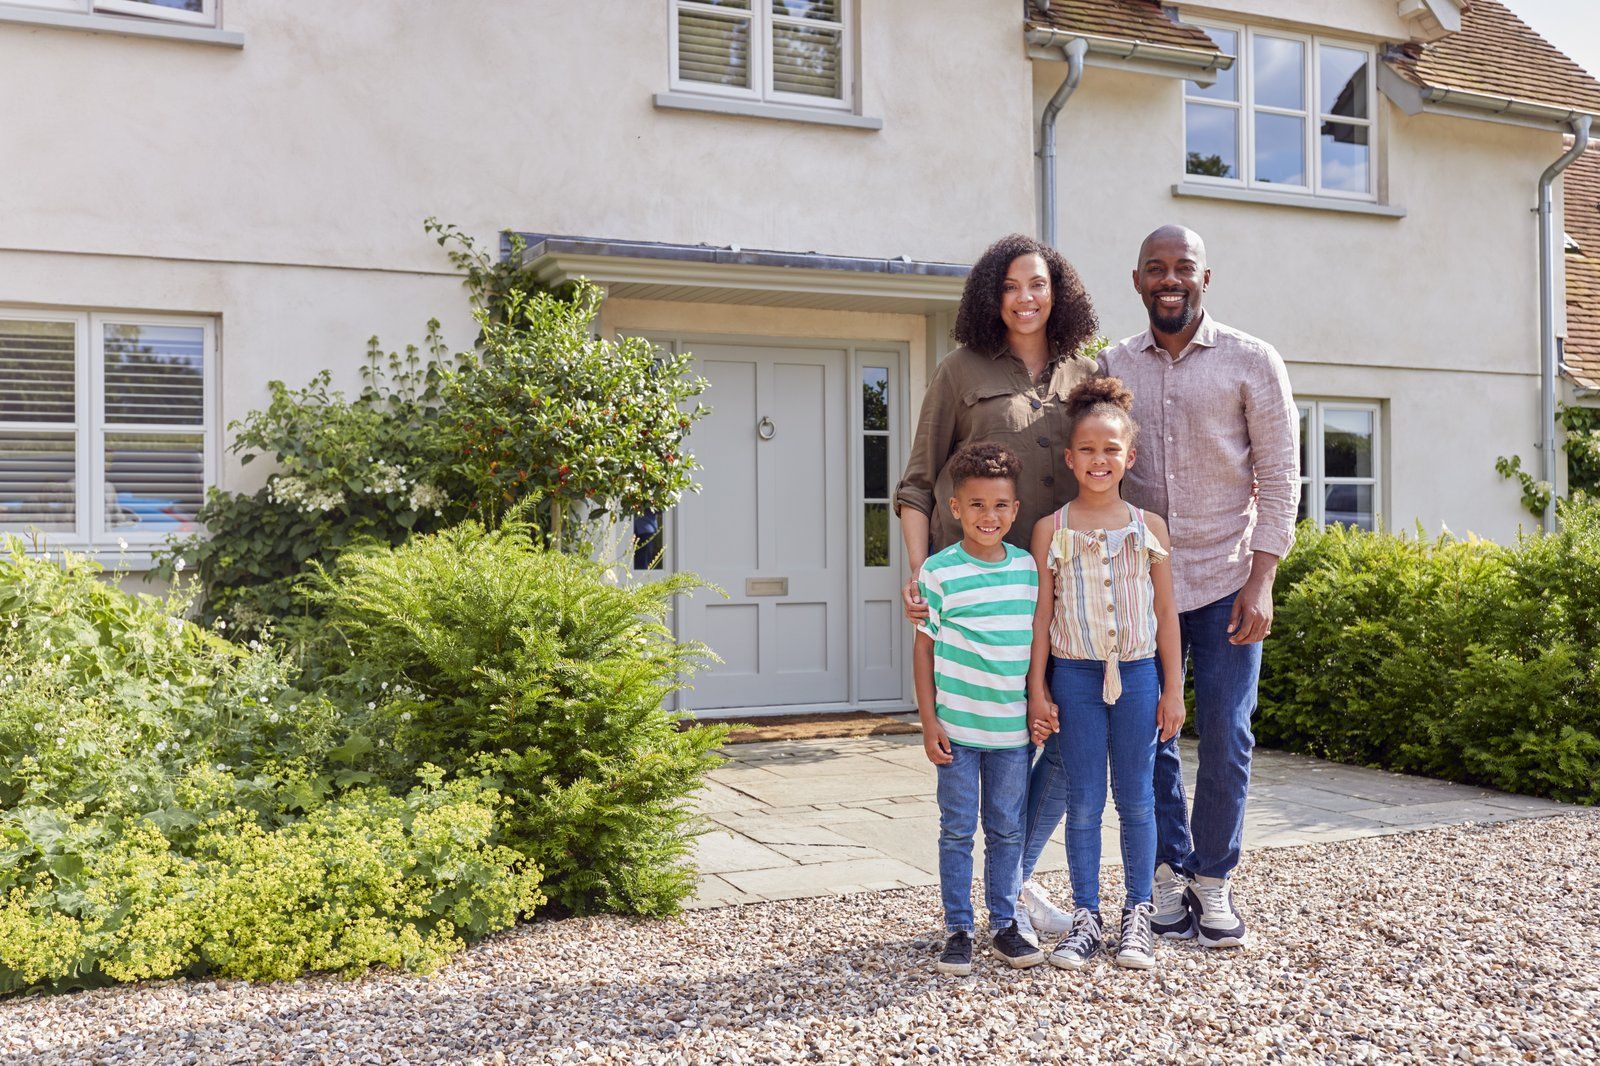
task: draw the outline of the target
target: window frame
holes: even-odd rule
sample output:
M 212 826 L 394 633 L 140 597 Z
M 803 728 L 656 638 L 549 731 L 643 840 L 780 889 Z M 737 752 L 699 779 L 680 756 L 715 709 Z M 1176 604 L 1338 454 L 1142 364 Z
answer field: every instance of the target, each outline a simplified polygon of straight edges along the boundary
M 214 27 L 219 25 L 218 0 L 201 0 L 203 10 L 198 13 L 163 6 L 143 0 L 88 0 L 89 10 L 94 13 L 122 15 L 197 26 Z
M 1180 144 L 1180 172 L 1185 183 L 1280 193 L 1312 199 L 1333 199 L 1370 203 L 1378 203 L 1378 134 L 1377 51 L 1372 45 L 1346 39 L 1209 20 L 1196 20 L 1186 23 L 1204 31 L 1219 30 L 1235 34 L 1239 42 L 1235 65 L 1238 100 L 1226 101 L 1191 95 L 1191 80 L 1181 81 L 1183 135 Z M 1240 177 L 1228 178 L 1188 173 L 1188 109 L 1191 104 L 1229 109 L 1234 115 Z M 1260 114 L 1298 117 L 1304 122 L 1303 150 L 1308 180 L 1303 186 L 1256 180 L 1256 116 Z M 1299 42 L 1306 51 L 1301 72 L 1304 108 L 1299 111 L 1255 103 L 1255 43 L 1258 37 Z M 1369 114 L 1363 119 L 1324 115 L 1321 98 L 1322 52 L 1326 46 L 1362 53 L 1366 58 L 1366 96 Z M 1327 121 L 1368 128 L 1367 189 L 1364 193 L 1325 187 L 1319 128 Z
M 772 13 L 772 0 L 751 0 L 748 9 L 729 8 L 696 0 L 669 0 L 669 87 L 674 92 L 828 111 L 855 112 L 857 97 L 855 79 L 857 37 L 856 0 L 839 0 L 839 20 L 835 22 Z M 679 11 L 729 18 L 734 16 L 750 23 L 750 88 L 685 79 L 680 74 L 679 51 Z M 773 42 L 775 25 L 813 27 L 840 32 L 840 97 L 832 98 L 780 91 L 774 88 Z
M 1328 488 L 1342 485 L 1371 486 L 1373 503 L 1372 518 L 1374 530 L 1382 530 L 1384 523 L 1384 474 L 1383 405 L 1377 401 L 1344 400 L 1296 397 L 1297 416 L 1305 416 L 1306 427 L 1304 447 L 1308 462 L 1300 472 L 1299 482 L 1308 520 L 1314 521 L 1319 527 L 1326 527 L 1326 493 Z M 1324 417 L 1328 411 L 1351 411 L 1370 415 L 1372 422 L 1372 473 L 1371 477 L 1351 476 L 1327 476 L 1324 471 L 1326 460 Z
M 175 313 L 122 313 L 106 311 L 71 311 L 0 304 L 0 318 L 28 321 L 70 322 L 74 324 L 75 365 L 74 412 L 74 530 L 40 534 L 37 550 L 64 548 L 81 551 L 118 549 L 123 541 L 140 561 L 151 549 L 164 545 L 173 533 L 108 528 L 105 500 L 105 443 L 107 432 L 138 435 L 173 433 L 200 436 L 202 445 L 202 492 L 219 483 L 221 450 L 220 381 L 217 320 L 213 316 Z M 110 425 L 105 415 L 105 326 L 199 327 L 202 331 L 202 418 L 200 424 Z M 0 422 L 0 430 L 11 432 L 65 432 L 66 423 Z M 28 538 L 27 530 L 7 531 Z

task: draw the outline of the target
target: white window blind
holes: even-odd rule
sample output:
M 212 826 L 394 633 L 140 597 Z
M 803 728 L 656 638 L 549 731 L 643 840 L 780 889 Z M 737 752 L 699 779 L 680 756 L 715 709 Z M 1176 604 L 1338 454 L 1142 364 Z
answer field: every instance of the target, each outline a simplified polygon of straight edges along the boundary
M 214 327 L 209 320 L 82 313 L 62 315 L 0 310 L 0 531 L 47 534 L 51 544 L 105 547 L 124 539 L 131 545 L 152 546 L 171 534 L 197 530 L 196 517 L 215 464 Z
M 669 0 L 672 6 L 673 83 L 679 89 L 808 106 L 843 108 L 851 106 L 852 0 Z
M 99 13 L 121 16 L 131 16 L 153 20 L 214 27 L 218 24 L 217 0 L 0 0 L 0 7 L 19 7 L 40 8 L 86 14 Z

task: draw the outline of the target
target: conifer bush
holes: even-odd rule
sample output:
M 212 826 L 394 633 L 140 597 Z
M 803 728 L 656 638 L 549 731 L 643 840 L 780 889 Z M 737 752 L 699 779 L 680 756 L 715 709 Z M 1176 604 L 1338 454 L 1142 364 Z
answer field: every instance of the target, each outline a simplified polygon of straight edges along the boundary
M 1261 742 L 1339 760 L 1582 803 L 1600 803 L 1600 503 L 1580 497 L 1561 505 L 1561 522 L 1555 535 L 1523 535 L 1514 546 L 1444 535 L 1436 540 L 1302 525 L 1294 549 L 1282 565 L 1273 637 L 1265 645 L 1257 735 Z

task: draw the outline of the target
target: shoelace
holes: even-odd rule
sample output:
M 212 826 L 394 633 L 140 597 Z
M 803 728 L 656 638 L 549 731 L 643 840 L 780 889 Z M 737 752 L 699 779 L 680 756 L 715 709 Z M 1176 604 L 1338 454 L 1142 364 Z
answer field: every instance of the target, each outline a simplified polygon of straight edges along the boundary
M 1092 949 L 1097 931 L 1097 924 L 1094 916 L 1087 908 L 1078 908 L 1074 911 L 1070 930 L 1057 949 L 1059 951 L 1071 951 L 1081 955 L 1086 954 Z
M 1230 915 L 1231 911 L 1229 900 L 1229 887 L 1226 881 L 1219 884 L 1206 884 L 1195 880 L 1192 886 L 1201 902 L 1204 914 Z
M 1182 900 L 1185 890 L 1190 884 L 1189 879 L 1175 875 L 1165 880 L 1158 880 L 1155 885 L 1156 894 L 1155 907 L 1157 913 L 1169 914 L 1182 909 Z
M 1150 920 L 1155 910 L 1154 905 L 1148 902 L 1139 904 L 1123 915 L 1120 951 L 1136 950 L 1142 954 L 1154 955 L 1154 940 Z

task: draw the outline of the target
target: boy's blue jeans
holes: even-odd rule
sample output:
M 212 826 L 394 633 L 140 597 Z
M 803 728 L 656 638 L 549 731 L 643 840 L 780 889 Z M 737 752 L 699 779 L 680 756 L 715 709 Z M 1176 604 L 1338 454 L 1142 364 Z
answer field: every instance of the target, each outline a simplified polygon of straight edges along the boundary
M 1102 702 L 1103 661 L 1054 658 L 1050 680 L 1052 697 L 1060 713 L 1060 732 L 1047 739 L 1031 778 L 1027 817 L 1028 837 L 1023 858 L 1024 877 L 1030 877 L 1048 838 L 1065 813 L 1067 817 L 1066 846 L 1075 906 L 1098 911 L 1102 816 L 1107 798 L 1107 767 L 1109 762 L 1112 794 L 1118 815 L 1128 906 L 1150 900 L 1156 841 L 1152 781 L 1157 742 L 1156 707 L 1159 697 L 1159 678 L 1154 657 L 1120 664 L 1124 692 L 1114 706 Z
M 1196 702 L 1192 725 L 1198 737 L 1199 756 L 1192 816 L 1187 807 L 1177 738 L 1160 746 L 1156 757 L 1154 781 L 1158 841 L 1156 859 L 1189 876 L 1226 878 L 1239 863 L 1254 741 L 1250 723 L 1256 708 L 1262 644 L 1230 645 L 1227 629 L 1236 593 L 1179 616 L 1183 659 L 1193 667 Z
M 984 886 L 991 927 L 998 931 L 1015 921 L 1015 907 L 1020 891 L 1019 873 L 1022 844 L 1022 819 L 1029 773 L 1030 748 L 987 750 L 951 743 L 953 762 L 937 767 L 937 798 L 940 810 L 939 870 L 946 931 L 973 933 L 975 924 L 971 898 L 972 842 L 981 815 L 985 844 Z

